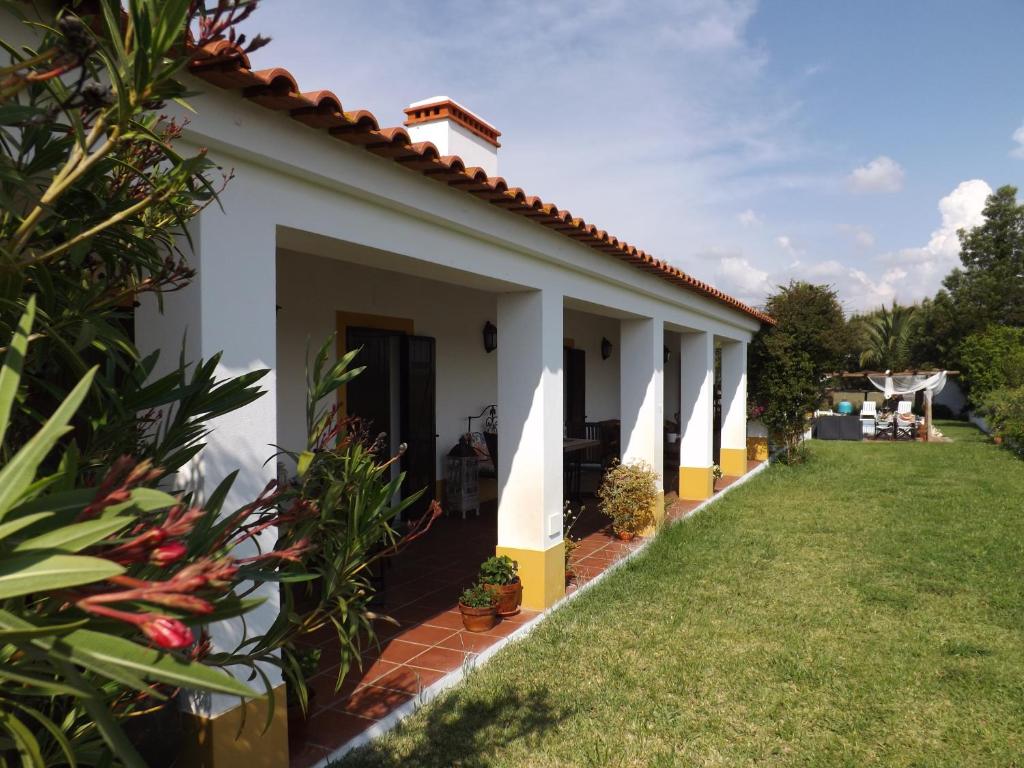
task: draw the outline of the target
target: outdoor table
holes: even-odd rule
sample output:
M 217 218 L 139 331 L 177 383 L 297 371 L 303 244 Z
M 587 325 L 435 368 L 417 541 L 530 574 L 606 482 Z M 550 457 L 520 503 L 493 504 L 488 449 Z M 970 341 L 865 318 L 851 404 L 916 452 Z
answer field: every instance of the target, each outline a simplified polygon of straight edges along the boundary
M 563 451 L 567 467 L 568 482 L 566 483 L 572 500 L 578 503 L 580 499 L 580 462 L 584 451 L 590 448 L 600 447 L 601 441 L 587 438 L 563 438 Z
M 861 441 L 863 436 L 860 418 L 856 415 L 833 415 L 818 417 L 813 427 L 813 438 L 824 440 L 850 440 Z

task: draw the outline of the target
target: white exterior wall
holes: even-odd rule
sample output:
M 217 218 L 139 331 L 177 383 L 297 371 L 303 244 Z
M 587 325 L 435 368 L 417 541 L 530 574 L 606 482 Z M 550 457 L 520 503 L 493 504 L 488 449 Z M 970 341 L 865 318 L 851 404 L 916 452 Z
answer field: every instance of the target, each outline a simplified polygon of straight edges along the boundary
M 293 251 L 278 251 L 278 346 L 278 438 L 282 447 L 301 447 L 305 439 L 305 356 L 308 337 L 314 353 L 328 336 L 336 332 L 336 311 L 344 311 L 412 319 L 415 334 L 436 338 L 436 368 L 437 478 L 443 478 L 443 458 L 466 429 L 466 418 L 497 401 L 497 353 L 487 354 L 483 349 L 482 330 L 485 321 L 496 321 L 496 298 L 494 294 Z

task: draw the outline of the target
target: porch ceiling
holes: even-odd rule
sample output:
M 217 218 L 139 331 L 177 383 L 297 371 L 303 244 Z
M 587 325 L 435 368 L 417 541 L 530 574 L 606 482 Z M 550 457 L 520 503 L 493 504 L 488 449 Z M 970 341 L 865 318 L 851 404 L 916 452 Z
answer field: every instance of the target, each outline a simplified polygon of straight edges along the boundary
M 436 254 L 431 254 L 429 260 L 391 252 L 285 227 L 277 227 L 277 245 L 280 250 L 307 254 L 442 282 L 491 293 L 505 293 L 529 290 L 528 287 L 490 275 L 470 272 L 438 263 Z

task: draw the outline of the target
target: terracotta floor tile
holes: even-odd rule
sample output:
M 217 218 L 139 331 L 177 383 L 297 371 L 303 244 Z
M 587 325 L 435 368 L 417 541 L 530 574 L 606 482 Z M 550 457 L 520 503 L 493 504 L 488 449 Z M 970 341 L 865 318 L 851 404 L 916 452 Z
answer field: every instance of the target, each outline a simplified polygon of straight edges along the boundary
M 363 717 L 375 719 L 381 719 L 400 706 L 413 698 L 413 694 L 368 684 L 357 689 L 348 698 L 337 707 L 345 712 Z
M 427 650 L 410 660 L 406 665 L 445 672 L 451 671 L 461 666 L 465 659 L 465 654 L 455 650 L 436 646 Z
M 479 653 L 499 641 L 496 637 L 484 634 L 465 631 L 461 631 L 452 635 L 439 644 L 440 647 L 467 652 L 475 653 Z
M 360 717 L 332 708 L 328 708 L 320 711 L 312 717 L 308 725 L 307 743 L 329 750 L 333 750 L 340 746 L 372 725 L 374 721 Z
M 441 679 L 447 673 L 442 671 L 411 667 L 402 665 L 374 680 L 373 685 L 379 687 L 404 692 L 413 695 L 417 695 L 427 687 Z
M 522 625 L 510 622 L 499 622 L 495 626 L 483 634 L 489 635 L 495 637 L 506 637 L 511 634 L 520 629 Z
M 403 632 L 400 639 L 406 642 L 429 646 L 438 644 L 455 633 L 455 629 L 426 625 L 418 625 Z
M 370 658 L 393 662 L 399 664 L 403 663 L 415 656 L 423 652 L 424 648 L 422 644 L 415 643 L 396 638 L 385 643 L 378 649 L 372 649 L 366 656 Z
M 463 628 L 463 623 L 460 613 L 453 611 L 445 611 L 434 615 L 424 619 L 422 623 L 436 627 L 449 628 L 454 630 Z
M 324 758 L 329 754 L 328 750 L 315 745 L 307 743 L 296 748 L 290 747 L 289 758 L 289 762 L 290 768 L 307 768 L 315 764 Z

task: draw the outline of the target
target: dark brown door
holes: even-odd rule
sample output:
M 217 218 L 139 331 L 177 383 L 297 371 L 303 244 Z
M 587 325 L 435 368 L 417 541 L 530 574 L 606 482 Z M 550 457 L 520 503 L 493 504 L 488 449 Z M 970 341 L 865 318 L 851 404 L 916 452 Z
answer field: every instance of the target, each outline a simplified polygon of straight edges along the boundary
M 435 495 L 436 469 L 436 343 L 433 337 L 407 336 L 403 338 L 402 371 L 402 415 L 401 439 L 408 445 L 402 464 L 406 476 L 403 488 L 403 495 L 409 495 L 421 489 L 427 489 L 412 509 L 413 513 L 424 511 Z
M 347 350 L 360 349 L 352 366 L 365 366 L 364 370 L 347 384 L 347 408 L 349 416 L 358 417 L 363 421 L 371 440 L 382 432 L 390 434 L 391 430 L 391 341 L 393 333 L 373 329 L 347 328 L 346 339 Z M 384 441 L 384 452 L 389 453 L 390 441 Z
M 585 357 L 585 350 L 565 347 L 565 379 L 564 384 L 566 393 L 565 404 L 565 420 L 567 428 L 567 434 L 572 437 L 585 437 L 586 406 Z

